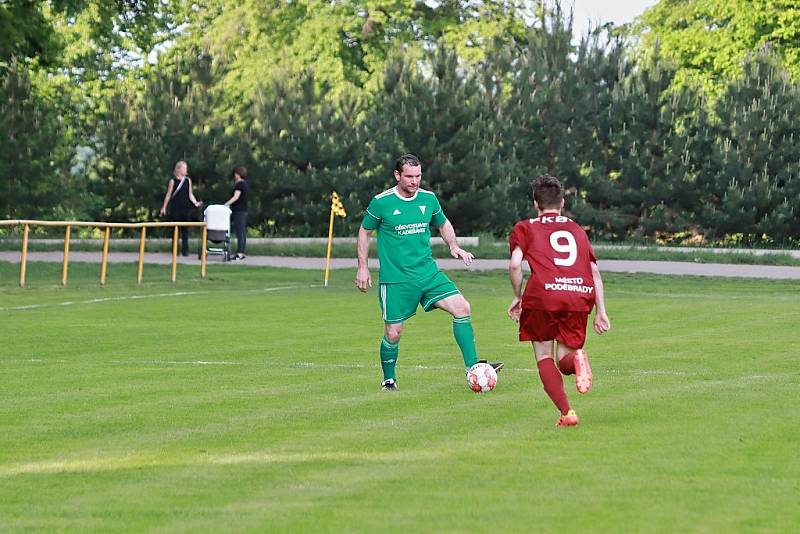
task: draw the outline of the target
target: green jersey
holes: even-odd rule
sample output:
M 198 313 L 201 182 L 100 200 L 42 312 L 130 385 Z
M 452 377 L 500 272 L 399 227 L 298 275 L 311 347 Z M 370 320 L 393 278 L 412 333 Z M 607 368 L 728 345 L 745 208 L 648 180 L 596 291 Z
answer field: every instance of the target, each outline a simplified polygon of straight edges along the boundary
M 397 193 L 394 187 L 375 196 L 371 201 L 364 215 L 361 226 L 369 231 L 377 229 L 378 245 L 378 255 L 380 262 L 380 283 L 414 282 L 431 278 L 439 271 L 430 247 L 430 226 L 439 227 L 448 221 L 435 194 L 419 188 L 413 197 L 406 198 Z

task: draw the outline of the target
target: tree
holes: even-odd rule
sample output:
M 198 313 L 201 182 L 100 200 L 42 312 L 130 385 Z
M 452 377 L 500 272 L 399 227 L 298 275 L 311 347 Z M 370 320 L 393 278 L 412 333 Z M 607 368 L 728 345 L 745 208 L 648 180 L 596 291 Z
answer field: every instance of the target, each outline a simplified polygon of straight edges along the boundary
M 778 59 L 766 51 L 756 55 L 747 63 L 744 75 L 732 81 L 714 107 L 718 119 L 710 123 L 714 140 L 713 150 L 703 160 L 697 186 L 704 194 L 700 210 L 704 231 L 711 238 L 741 240 L 748 243 L 797 241 L 800 235 L 796 222 L 796 206 L 800 205 L 800 155 L 796 140 L 796 125 L 800 119 L 800 90 L 781 67 Z
M 0 3 L 0 71 L 8 67 L 12 58 L 24 59 L 29 58 L 36 58 L 41 65 L 52 65 L 56 60 L 60 51 L 61 45 L 50 20 L 46 16 L 42 10 L 42 3 L 34 0 L 20 0 L 20 1 Z
M 690 89 L 668 90 L 673 80 L 674 70 L 660 57 L 657 48 L 653 56 L 630 67 L 630 71 L 613 89 L 608 107 L 597 114 L 596 124 L 601 123 L 603 131 L 607 128 L 601 160 L 591 162 L 591 172 L 585 193 L 575 207 L 583 223 L 593 225 L 597 233 L 616 239 L 635 237 L 654 237 L 661 233 L 673 233 L 687 230 L 691 225 L 691 215 L 695 200 L 694 193 L 692 159 L 687 156 L 691 130 L 687 127 L 700 101 Z
M 87 145 L 93 156 L 86 169 L 91 191 L 106 201 L 101 211 L 94 216 L 100 219 L 117 221 L 148 220 L 155 217 L 161 205 L 167 182 L 176 161 L 187 160 L 197 193 L 200 199 L 206 182 L 216 183 L 221 180 L 217 167 L 222 147 L 214 141 L 220 135 L 211 114 L 210 94 L 205 83 L 209 78 L 210 63 L 202 53 L 196 51 L 186 55 L 170 69 L 152 70 L 146 80 L 140 83 L 119 84 L 94 124 Z
M 678 85 L 698 85 L 711 95 L 719 95 L 728 80 L 742 74 L 745 56 L 767 44 L 783 62 L 795 80 L 800 76 L 800 2 L 796 0 L 661 0 L 643 14 L 637 26 L 644 48 L 652 48 L 658 42 L 665 57 L 673 61 L 678 68 L 675 81 Z
M 81 80 L 107 76 L 110 70 L 127 69 L 143 61 L 156 46 L 172 39 L 190 10 L 190 3 L 186 0 L 174 0 L 167 2 L 160 0 L 16 0 L 0 3 L 0 66 L 14 57 L 34 60 L 38 64 L 50 69 L 60 68 Z
M 360 158 L 361 140 L 354 126 L 359 109 L 357 101 L 343 96 L 331 98 L 328 85 L 317 83 L 314 72 L 309 69 L 298 76 L 286 74 L 273 92 L 265 93 L 255 99 L 247 130 L 252 149 L 252 157 L 256 164 L 250 176 L 262 178 L 252 186 L 250 197 L 254 200 L 253 221 L 260 223 L 262 233 L 284 235 L 323 235 L 326 229 L 331 192 L 336 189 L 348 210 L 358 188 L 357 162 Z M 337 229 L 352 233 L 359 221 L 349 217 Z
M 367 141 L 365 159 L 359 174 L 364 178 L 360 188 L 367 195 L 361 198 L 361 208 L 365 209 L 371 196 L 393 185 L 392 171 L 395 159 L 403 153 L 412 152 L 420 158 L 423 166 L 423 186 L 438 194 L 449 217 L 459 234 L 504 228 L 510 221 L 503 216 L 506 212 L 502 176 L 495 167 L 496 149 L 489 126 L 491 119 L 489 100 L 475 76 L 465 73 L 453 51 L 440 50 L 421 61 L 414 56 L 399 55 L 388 65 L 384 78 L 384 89 L 376 98 L 376 102 L 364 123 L 364 137 Z
M 218 91 L 225 94 L 222 104 L 227 110 L 239 110 L 242 102 L 251 102 L 255 95 L 269 89 L 276 73 L 313 69 L 316 82 L 327 87 L 326 94 L 333 99 L 345 94 L 351 97 L 370 99 L 381 87 L 381 78 L 387 60 L 395 50 L 407 49 L 417 54 L 444 44 L 460 51 L 463 57 L 478 60 L 484 50 L 499 39 L 511 39 L 524 34 L 525 27 L 520 15 L 522 2 L 511 0 L 488 0 L 481 2 L 461 0 L 442 0 L 436 3 L 411 0 L 346 0 L 334 2 L 318 0 L 299 0 L 291 2 L 278 2 L 263 0 L 205 0 L 192 18 L 185 35 L 176 45 L 181 46 L 185 42 L 208 51 L 225 70 L 218 82 Z
M 602 214 L 587 213 L 586 208 L 587 197 L 599 192 L 598 184 L 606 183 L 610 170 L 606 162 L 608 157 L 609 111 L 612 107 L 612 94 L 624 73 L 622 41 L 599 32 L 585 36 L 577 46 L 572 41 L 572 18 L 557 7 L 553 12 L 543 11 L 531 28 L 527 45 L 519 50 L 508 68 L 512 75 L 508 88 L 509 94 L 501 112 L 502 161 L 517 161 L 517 168 L 511 173 L 519 178 L 509 185 L 509 205 L 513 207 L 517 219 L 531 214 L 530 180 L 535 176 L 546 173 L 557 175 L 568 189 L 567 211 L 586 218 L 583 223 L 604 227 L 605 221 Z
M 57 205 L 60 199 L 57 184 L 60 171 L 57 158 L 63 133 L 59 126 L 59 119 L 52 103 L 35 90 L 29 70 L 19 62 L 12 60 L 7 71 L 0 77 L 2 96 L 0 100 L 0 138 L 5 139 L 0 145 L 0 188 L 2 200 L 0 218 L 40 218 L 49 217 L 48 208 Z

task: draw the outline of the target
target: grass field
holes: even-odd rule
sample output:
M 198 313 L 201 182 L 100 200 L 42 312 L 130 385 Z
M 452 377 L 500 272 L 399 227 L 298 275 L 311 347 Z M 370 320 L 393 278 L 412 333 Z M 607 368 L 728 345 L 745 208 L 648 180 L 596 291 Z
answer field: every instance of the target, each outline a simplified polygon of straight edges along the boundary
M 461 273 L 452 275 L 471 302 L 480 355 L 506 361 L 496 391 L 482 396 L 468 391 L 447 314 L 420 314 L 408 323 L 400 349 L 397 394 L 381 392 L 377 350 L 382 330 L 374 288 L 368 296 L 354 291 L 351 271 L 334 271 L 330 288 L 320 288 L 321 273 L 211 264 L 207 280 L 196 279 L 196 268 L 180 267 L 177 285 L 168 283 L 168 267 L 148 266 L 143 286 L 134 286 L 134 266 L 112 265 L 105 289 L 97 286 L 98 265 L 71 265 L 69 288 L 59 288 L 59 264 L 30 264 L 27 289 L 16 288 L 18 266 L 0 262 L 0 531 L 286 531 L 681 532 L 795 531 L 800 520 L 800 430 L 798 341 L 800 288 L 796 282 L 606 274 L 607 304 L 614 328 L 606 337 L 590 335 L 587 346 L 595 373 L 594 389 L 581 398 L 568 381 L 568 394 L 582 421 L 578 428 L 554 428 L 557 414 L 541 388 L 529 346 L 516 342 L 514 325 L 504 316 L 510 293 L 504 273 Z

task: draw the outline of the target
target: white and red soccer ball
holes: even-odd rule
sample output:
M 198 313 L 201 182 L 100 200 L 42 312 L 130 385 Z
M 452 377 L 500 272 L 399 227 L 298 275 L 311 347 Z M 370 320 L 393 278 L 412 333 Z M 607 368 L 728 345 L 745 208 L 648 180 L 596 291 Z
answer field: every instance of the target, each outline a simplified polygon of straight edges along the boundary
M 483 393 L 491 391 L 497 385 L 497 374 L 494 368 L 487 363 L 480 362 L 470 367 L 467 373 L 467 381 L 469 386 L 474 392 Z

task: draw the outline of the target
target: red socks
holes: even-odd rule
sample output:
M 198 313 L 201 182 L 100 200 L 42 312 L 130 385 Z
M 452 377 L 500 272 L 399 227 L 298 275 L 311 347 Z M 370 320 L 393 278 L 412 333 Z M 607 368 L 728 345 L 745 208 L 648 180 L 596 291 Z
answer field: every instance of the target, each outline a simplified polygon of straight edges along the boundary
M 551 356 L 537 362 L 539 374 L 545 391 L 552 401 L 560 411 L 562 415 L 566 415 L 570 409 L 570 406 L 564 389 L 562 375 L 556 367 L 555 362 Z
M 566 375 L 570 375 L 575 374 L 575 369 L 574 360 L 575 352 L 570 352 L 558 361 L 558 367 L 562 374 Z

